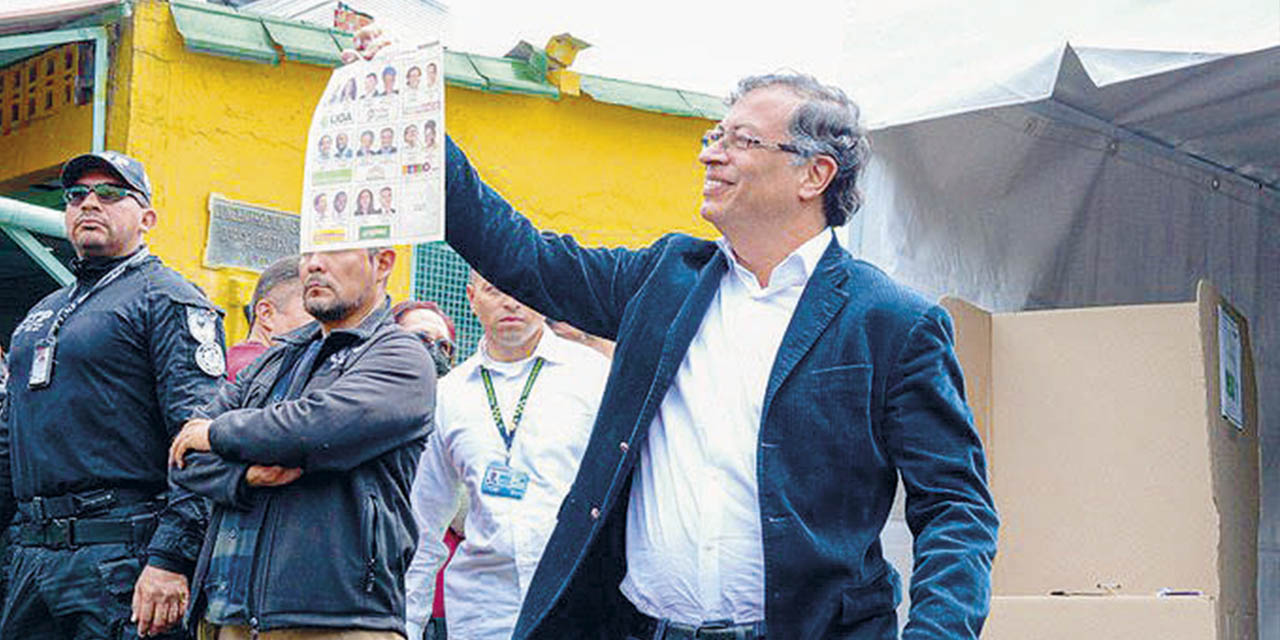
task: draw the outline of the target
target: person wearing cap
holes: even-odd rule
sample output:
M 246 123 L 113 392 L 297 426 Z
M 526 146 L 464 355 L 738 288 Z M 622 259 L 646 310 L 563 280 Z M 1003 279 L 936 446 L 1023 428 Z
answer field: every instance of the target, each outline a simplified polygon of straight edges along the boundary
M 172 437 L 216 391 L 225 367 L 221 312 L 190 282 L 149 253 L 143 237 L 157 222 L 151 186 L 141 162 L 109 150 L 73 158 L 61 169 L 66 232 L 76 254 L 71 266 L 76 280 L 37 303 L 12 333 L 8 400 L 0 413 L 0 522 L 10 526 L 9 539 L 14 542 L 6 577 L 8 593 L 0 613 L 0 638 L 48 639 L 81 638 L 184 637 L 177 627 L 189 595 L 189 581 L 207 524 L 208 511 L 204 500 L 167 482 L 166 452 Z
M 467 640 L 505 640 L 511 637 L 523 599 L 555 525 L 557 512 L 574 479 L 587 444 L 609 370 L 609 361 L 591 348 L 561 338 L 547 328 L 543 317 L 472 272 L 465 292 L 484 333 L 476 352 L 442 380 L 437 400 L 437 430 L 427 444 L 415 477 L 411 498 L 420 528 L 418 547 L 406 576 L 408 640 L 440 640 L 442 624 L 432 613 L 437 570 L 449 554 L 443 536 L 456 515 L 459 496 L 467 498 L 467 533 L 444 573 L 444 608 L 448 635 Z

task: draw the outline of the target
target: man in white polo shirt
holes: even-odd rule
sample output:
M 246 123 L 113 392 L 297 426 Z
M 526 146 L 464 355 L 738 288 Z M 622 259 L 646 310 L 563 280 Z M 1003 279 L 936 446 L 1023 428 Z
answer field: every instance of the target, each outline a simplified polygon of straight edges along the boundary
M 460 491 L 470 494 L 466 537 L 445 572 L 444 582 L 448 635 L 459 640 L 506 639 L 511 636 L 523 599 L 547 541 L 555 527 L 557 512 L 577 473 L 608 375 L 609 361 L 593 349 L 559 337 L 545 326 L 544 318 L 472 272 L 467 289 L 469 301 L 485 332 L 477 352 L 440 381 L 437 410 L 437 428 L 424 451 L 413 487 L 412 501 L 420 526 L 419 547 L 407 575 L 409 640 L 420 640 L 431 609 L 435 571 L 448 554 L 440 538 L 456 511 Z

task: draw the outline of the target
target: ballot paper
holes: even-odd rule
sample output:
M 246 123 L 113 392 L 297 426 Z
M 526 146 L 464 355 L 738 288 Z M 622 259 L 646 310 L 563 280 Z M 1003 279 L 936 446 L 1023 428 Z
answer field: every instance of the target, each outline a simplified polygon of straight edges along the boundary
M 301 219 L 301 252 L 307 252 L 420 243 L 444 239 L 444 87 L 443 48 L 436 43 L 379 54 L 374 60 L 345 65 L 335 70 L 314 112 L 307 143 Z
M 1224 307 L 1220 306 L 1218 311 L 1219 329 L 1219 374 L 1221 414 L 1239 430 L 1244 430 L 1245 422 L 1243 397 L 1242 356 L 1243 348 L 1240 328 L 1233 314 Z

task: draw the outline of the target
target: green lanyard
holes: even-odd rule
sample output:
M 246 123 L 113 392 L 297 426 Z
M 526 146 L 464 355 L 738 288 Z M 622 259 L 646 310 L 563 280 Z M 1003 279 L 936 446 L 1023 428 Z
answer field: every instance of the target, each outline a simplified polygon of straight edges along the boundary
M 534 361 L 532 369 L 527 378 L 513 415 L 513 422 L 510 431 L 507 430 L 500 409 L 489 371 L 484 366 L 480 366 L 480 373 L 485 386 L 486 393 L 493 419 L 506 447 L 509 462 L 511 448 L 518 428 L 522 419 L 525 405 L 545 360 L 539 355 Z

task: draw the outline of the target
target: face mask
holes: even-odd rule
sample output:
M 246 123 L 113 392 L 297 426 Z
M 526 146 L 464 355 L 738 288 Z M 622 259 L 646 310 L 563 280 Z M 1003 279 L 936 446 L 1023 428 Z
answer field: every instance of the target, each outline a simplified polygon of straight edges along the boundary
M 438 377 L 442 377 L 450 371 L 454 362 L 455 348 L 452 342 L 448 339 L 433 340 L 424 333 L 417 333 L 418 337 L 423 341 L 432 359 Z

